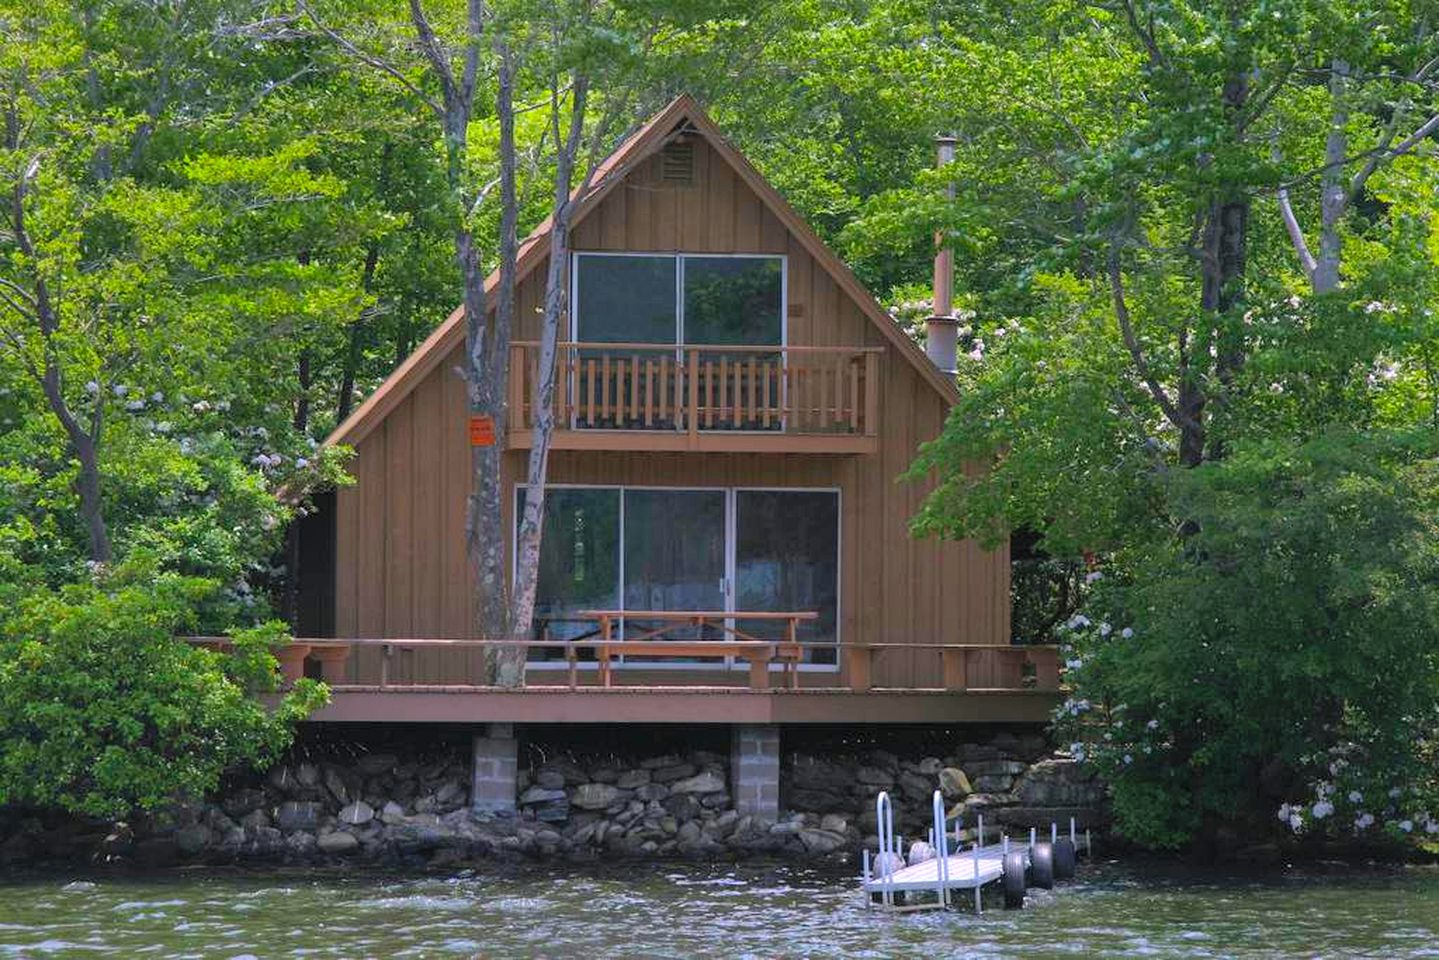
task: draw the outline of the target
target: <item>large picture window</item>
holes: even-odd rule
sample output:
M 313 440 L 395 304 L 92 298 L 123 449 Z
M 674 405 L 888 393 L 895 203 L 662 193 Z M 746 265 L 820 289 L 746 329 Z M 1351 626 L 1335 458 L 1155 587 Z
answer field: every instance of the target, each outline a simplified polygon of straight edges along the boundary
M 778 629 L 773 621 L 744 621 L 743 612 L 816 611 L 818 619 L 802 624 L 800 640 L 819 645 L 806 652 L 809 663 L 834 664 L 838 633 L 839 492 L 833 490 L 615 487 L 555 487 L 547 492 L 531 660 L 561 657 L 561 649 L 543 646 L 544 639 L 583 639 L 595 626 L 576 615 L 588 609 L 624 610 L 623 630 L 636 635 L 655 625 L 644 617 L 645 611 L 723 611 L 737 614 L 732 625 L 752 635 L 764 637 Z M 517 508 L 523 508 L 524 487 L 517 488 Z M 720 639 L 696 635 L 687 639 Z
M 575 340 L 588 343 L 620 343 L 775 346 L 783 345 L 783 258 L 778 256 L 650 255 L 575 253 Z

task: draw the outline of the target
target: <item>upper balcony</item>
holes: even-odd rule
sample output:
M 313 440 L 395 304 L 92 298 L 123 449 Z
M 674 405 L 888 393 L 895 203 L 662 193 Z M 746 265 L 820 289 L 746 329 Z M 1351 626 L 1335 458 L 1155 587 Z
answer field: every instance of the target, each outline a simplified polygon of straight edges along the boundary
M 878 448 L 880 347 L 812 347 L 769 345 L 704 345 L 609 342 L 600 343 L 566 342 L 557 347 L 553 449 L 851 454 L 874 453 Z M 534 387 L 539 375 L 539 343 L 518 341 L 512 345 L 508 435 L 510 448 L 528 448 L 532 441 Z

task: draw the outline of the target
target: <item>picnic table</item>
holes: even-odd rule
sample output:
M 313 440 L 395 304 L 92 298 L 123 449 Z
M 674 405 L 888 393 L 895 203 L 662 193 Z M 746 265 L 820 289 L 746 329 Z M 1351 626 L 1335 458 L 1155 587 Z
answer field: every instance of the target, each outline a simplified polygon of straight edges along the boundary
M 798 688 L 798 665 L 803 657 L 803 648 L 797 637 L 800 623 L 818 620 L 818 613 L 813 611 L 692 611 L 584 610 L 576 613 L 577 618 L 597 623 L 596 639 L 583 641 L 582 645 L 594 648 L 602 687 L 612 686 L 612 658 L 625 655 L 685 658 L 720 656 L 746 660 L 750 669 L 750 685 L 757 690 L 769 687 L 769 667 L 772 662 L 783 664 L 786 686 Z M 748 624 L 754 621 L 783 624 L 783 638 L 762 638 L 749 632 Z M 721 635 L 722 639 L 664 638 L 681 630 L 703 630 L 707 628 Z M 618 637 L 620 622 L 625 619 L 652 624 L 634 635 Z M 741 622 L 746 623 L 747 630 L 736 626 Z

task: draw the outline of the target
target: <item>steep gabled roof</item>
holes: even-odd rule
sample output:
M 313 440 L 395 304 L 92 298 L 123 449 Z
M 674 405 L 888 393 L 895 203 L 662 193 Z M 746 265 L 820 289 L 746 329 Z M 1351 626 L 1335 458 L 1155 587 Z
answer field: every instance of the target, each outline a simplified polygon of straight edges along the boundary
M 572 227 L 583 221 L 636 165 L 661 149 L 681 128 L 704 137 L 817 262 L 852 299 L 905 359 L 951 404 L 959 399 L 955 381 L 937 369 L 919 345 L 900 329 L 843 262 L 788 203 L 726 138 L 693 98 L 682 94 L 646 122 L 599 165 L 587 196 L 576 207 Z M 464 340 L 463 306 L 451 313 L 324 442 L 328 444 L 357 444 Z M 519 245 L 517 284 L 546 259 L 552 220 L 548 216 Z M 487 302 L 498 285 L 497 271 L 485 280 Z

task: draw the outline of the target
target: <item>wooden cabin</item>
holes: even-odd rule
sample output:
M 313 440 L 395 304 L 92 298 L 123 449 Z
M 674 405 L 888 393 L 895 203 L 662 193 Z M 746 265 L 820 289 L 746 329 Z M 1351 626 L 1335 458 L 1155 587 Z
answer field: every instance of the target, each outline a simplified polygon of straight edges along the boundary
M 464 533 L 472 436 L 460 368 L 465 328 L 459 311 L 438 328 L 326 442 L 354 447 L 354 478 L 309 525 L 302 568 L 314 638 L 297 644 L 288 669 L 318 671 L 332 683 L 334 701 L 314 718 L 328 721 L 858 723 L 1040 722 L 1054 705 L 1059 674 L 1052 649 L 1010 645 L 1009 551 L 909 536 L 908 525 L 927 488 L 901 479 L 921 442 L 937 435 L 957 389 L 691 99 L 681 96 L 628 138 L 605 162 L 574 220 L 569 330 L 562 340 L 536 623 L 522 692 L 483 686 Z M 504 471 L 507 527 L 513 536 L 528 451 L 549 233 L 545 223 L 522 244 Z

